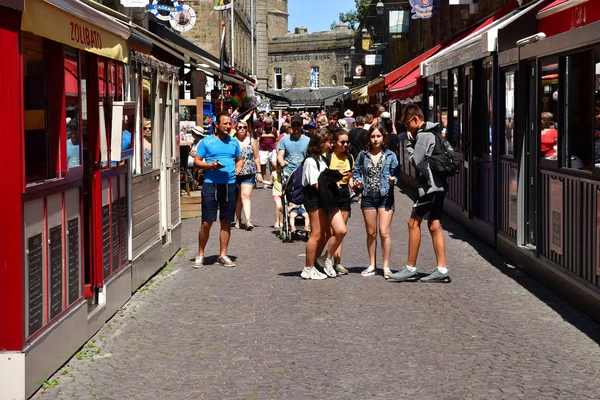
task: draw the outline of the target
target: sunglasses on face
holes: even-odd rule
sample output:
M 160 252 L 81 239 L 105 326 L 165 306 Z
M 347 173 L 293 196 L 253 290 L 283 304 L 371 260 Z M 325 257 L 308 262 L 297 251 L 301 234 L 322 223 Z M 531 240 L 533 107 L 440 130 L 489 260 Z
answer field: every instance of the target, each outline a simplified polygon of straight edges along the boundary
M 242 129 L 247 130 L 247 127 L 243 126 L 239 126 L 238 125 L 237 130 L 241 130 Z
M 342 145 L 348 145 L 349 143 L 349 141 L 340 141 L 339 143 Z

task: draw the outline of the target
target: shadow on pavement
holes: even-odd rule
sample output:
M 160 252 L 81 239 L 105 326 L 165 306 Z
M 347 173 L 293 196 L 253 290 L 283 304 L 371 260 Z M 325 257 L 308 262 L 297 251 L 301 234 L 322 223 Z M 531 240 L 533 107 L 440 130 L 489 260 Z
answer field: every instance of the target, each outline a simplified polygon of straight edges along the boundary
M 577 309 L 557 294 L 550 289 L 546 287 L 538 280 L 528 275 L 523 271 L 512 265 L 489 245 L 481 240 L 449 216 L 445 216 L 442 221 L 443 229 L 448 232 L 449 236 L 453 239 L 459 240 L 469 244 L 478 254 L 494 267 L 517 283 L 551 308 L 565 320 L 582 332 L 597 343 L 600 344 L 600 325 L 585 314 Z M 401 183 L 401 192 L 414 200 L 415 191 L 411 188 Z

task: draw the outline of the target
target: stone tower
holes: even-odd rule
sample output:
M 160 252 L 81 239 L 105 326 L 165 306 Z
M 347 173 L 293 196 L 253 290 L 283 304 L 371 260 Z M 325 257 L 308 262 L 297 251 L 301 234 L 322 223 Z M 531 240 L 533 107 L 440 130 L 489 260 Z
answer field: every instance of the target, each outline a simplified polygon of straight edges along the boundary
M 288 33 L 288 0 L 255 0 L 256 20 L 256 73 L 261 89 L 266 91 L 269 74 L 268 67 L 269 42 L 273 37 L 284 36 Z
M 268 15 L 267 19 L 268 29 L 268 36 L 269 42 L 274 37 L 285 36 L 288 32 L 288 19 L 289 15 L 288 10 L 288 0 L 268 0 Z

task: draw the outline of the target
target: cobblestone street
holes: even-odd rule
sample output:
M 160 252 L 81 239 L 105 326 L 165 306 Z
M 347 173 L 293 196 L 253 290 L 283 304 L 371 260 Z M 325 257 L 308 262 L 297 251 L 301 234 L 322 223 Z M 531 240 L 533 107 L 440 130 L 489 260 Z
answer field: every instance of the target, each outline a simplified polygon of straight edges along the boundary
M 190 264 L 197 251 L 198 218 L 184 221 L 183 248 L 175 258 L 128 302 L 85 346 L 34 395 L 34 399 L 394 399 L 598 399 L 600 395 L 600 326 L 520 271 L 505 263 L 501 257 L 450 219 L 444 219 L 447 254 L 453 280 L 451 284 L 387 283 L 381 274 L 366 278 L 359 276 L 367 261 L 364 227 L 359 205 L 355 204 L 345 243 L 343 263 L 351 270 L 348 276 L 322 281 L 304 281 L 298 276 L 304 264 L 304 242 L 283 243 L 273 234 L 273 204 L 270 190 L 256 190 L 253 195 L 254 231 L 233 230 L 229 253 L 238 263 L 234 269 L 217 266 L 218 227 L 214 225 L 203 270 L 193 270 Z M 412 202 L 404 193 L 396 194 L 396 214 L 392 226 L 392 269 L 397 269 L 406 262 L 407 222 Z M 420 273 L 430 273 L 436 264 L 431 243 L 425 224 L 419 262 Z

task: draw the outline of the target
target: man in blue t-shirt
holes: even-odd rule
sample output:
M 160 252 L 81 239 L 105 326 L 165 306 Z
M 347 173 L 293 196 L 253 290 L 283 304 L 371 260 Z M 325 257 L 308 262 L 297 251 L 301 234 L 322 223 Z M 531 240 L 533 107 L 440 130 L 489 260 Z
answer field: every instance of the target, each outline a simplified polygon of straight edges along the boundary
M 303 135 L 303 128 L 304 122 L 302 118 L 298 115 L 292 118 L 291 124 L 293 131 L 291 135 L 286 135 L 279 141 L 278 148 L 278 162 L 283 168 L 283 174 L 288 176 L 296 169 L 301 166 L 306 157 L 308 144 L 310 140 L 307 136 Z
M 199 234 L 199 250 L 194 262 L 194 268 L 203 268 L 204 251 L 209 238 L 211 226 L 217 219 L 217 212 L 220 212 L 220 251 L 217 263 L 227 267 L 234 267 L 235 263 L 226 255 L 230 236 L 231 224 L 234 220 L 238 194 L 236 183 L 236 177 L 241 171 L 243 164 L 239 142 L 229 135 L 231 128 L 231 117 L 226 113 L 222 113 L 217 116 L 215 134 L 204 139 L 198 145 L 194 162 L 197 167 L 204 170 L 204 181 L 201 192 L 202 210 L 202 222 Z

